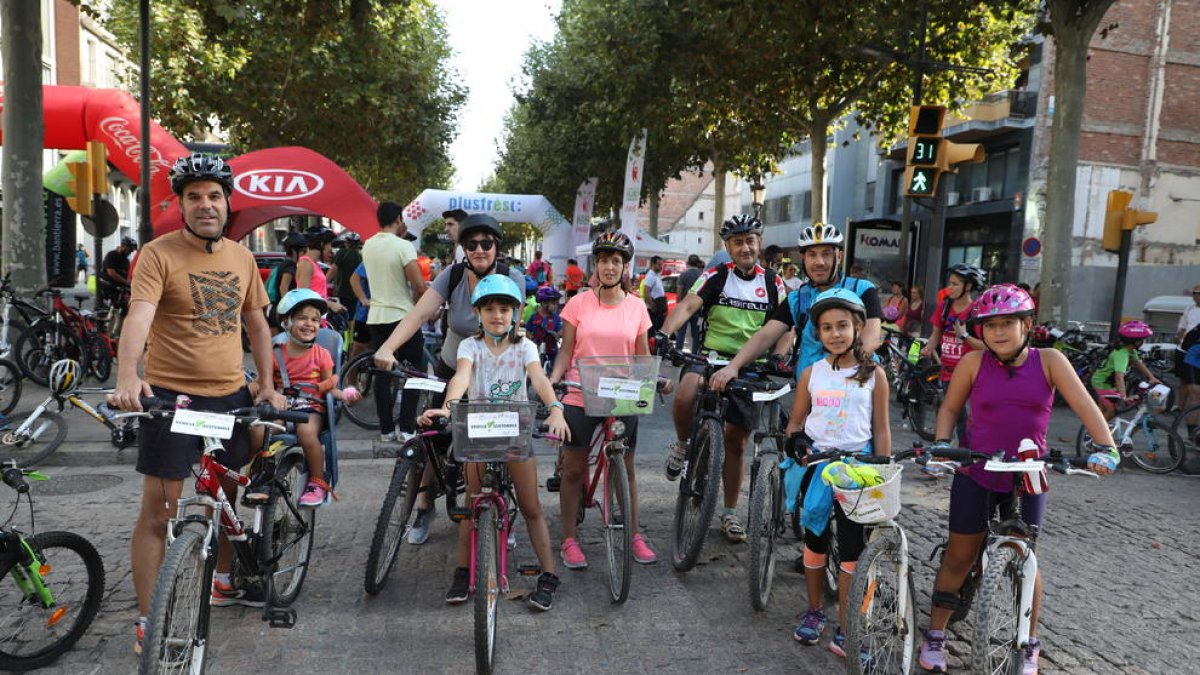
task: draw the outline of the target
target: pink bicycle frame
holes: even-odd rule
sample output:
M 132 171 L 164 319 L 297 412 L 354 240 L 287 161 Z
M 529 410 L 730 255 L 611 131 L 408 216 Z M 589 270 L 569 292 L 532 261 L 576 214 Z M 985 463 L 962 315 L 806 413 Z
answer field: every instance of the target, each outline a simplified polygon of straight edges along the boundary
M 477 559 L 476 554 L 477 546 L 479 514 L 486 509 L 494 509 L 498 515 L 499 528 L 497 541 L 499 549 L 498 571 L 501 593 L 507 593 L 509 588 L 507 575 L 509 522 L 507 502 L 500 493 L 493 488 L 486 488 L 484 493 L 474 498 L 472 505 L 472 526 L 470 535 L 469 592 L 473 594 L 477 586 Z

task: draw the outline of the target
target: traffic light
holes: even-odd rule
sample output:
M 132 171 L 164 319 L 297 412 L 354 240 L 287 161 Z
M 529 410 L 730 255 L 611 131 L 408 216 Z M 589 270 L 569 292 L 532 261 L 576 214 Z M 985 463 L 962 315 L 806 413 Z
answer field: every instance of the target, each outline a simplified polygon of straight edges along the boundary
M 943 139 L 942 132 L 946 110 L 944 106 L 936 105 L 912 106 L 909 124 L 909 138 L 905 176 L 905 195 L 909 197 L 931 197 L 936 195 L 936 188 L 942 172 L 956 172 L 956 165 L 962 163 L 974 163 L 983 161 L 985 154 L 981 144 L 960 144 Z
M 73 162 L 66 164 L 71 176 L 66 185 L 72 194 L 65 196 L 69 205 L 78 215 L 91 215 L 93 199 L 92 174 L 89 162 Z
M 105 144 L 100 141 L 87 141 L 87 163 L 90 169 L 91 181 L 91 193 L 97 195 L 103 195 L 107 193 L 108 176 L 107 153 Z
M 1133 192 L 1119 190 L 1112 190 L 1108 194 L 1105 216 L 1105 221 L 1102 239 L 1102 249 L 1112 253 L 1120 253 L 1123 231 L 1131 231 L 1141 225 L 1150 224 L 1157 221 L 1157 212 L 1141 211 L 1129 207 L 1133 197 Z

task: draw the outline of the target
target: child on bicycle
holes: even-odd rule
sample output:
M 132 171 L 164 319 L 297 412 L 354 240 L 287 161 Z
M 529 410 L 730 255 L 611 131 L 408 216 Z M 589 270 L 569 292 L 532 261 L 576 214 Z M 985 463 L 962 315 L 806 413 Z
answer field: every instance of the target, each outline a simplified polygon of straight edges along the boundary
M 525 323 L 526 335 L 539 349 L 544 356 L 545 362 L 552 363 L 557 354 L 559 347 L 558 341 L 562 330 L 562 321 L 557 306 L 562 294 L 552 286 L 543 286 L 537 289 L 535 296 L 537 307 L 535 312 Z
M 583 292 L 573 297 L 564 309 L 562 346 L 550 377 L 552 383 L 563 379 L 579 382 L 576 361 L 579 357 L 641 355 L 649 355 L 648 332 L 651 322 L 645 303 L 631 291 L 627 275 L 633 256 L 633 244 L 627 235 L 618 232 L 603 234 L 594 241 L 592 249 L 598 285 L 592 292 Z M 590 417 L 584 414 L 582 392 L 572 388 L 564 397 L 566 417 L 574 440 L 563 444 L 561 485 L 559 491 L 563 540 L 561 555 L 564 565 L 571 569 L 587 568 L 587 560 L 576 538 L 576 515 L 587 475 L 589 443 L 604 418 Z M 637 488 L 634 458 L 636 446 L 638 416 L 621 417 L 625 424 L 628 449 L 624 457 L 630 491 L 630 526 L 633 532 L 631 551 L 633 559 L 640 564 L 653 564 L 658 558 L 639 530 Z
M 888 417 L 888 385 L 885 373 L 862 349 L 861 336 L 866 320 L 866 309 L 858 295 L 848 289 L 834 288 L 817 295 L 809 311 L 809 316 L 828 355 L 805 369 L 798 383 L 788 426 L 789 442 L 803 442 L 814 452 L 841 449 L 886 456 L 891 455 L 891 438 Z M 826 514 L 816 528 L 806 528 L 803 558 L 809 607 L 794 632 L 794 639 L 806 645 L 817 645 L 827 622 L 824 606 L 825 569 L 830 540 Z M 840 556 L 838 613 L 839 627 L 828 648 L 838 656 L 845 657 L 846 598 L 857 560 L 865 546 L 865 532 L 862 525 L 847 518 L 841 506 L 835 500 L 832 514 L 837 522 L 837 545 Z M 802 480 L 801 491 L 828 489 L 819 485 L 822 464 L 810 466 Z
M 1128 401 L 1132 398 L 1126 382 L 1126 375 L 1132 367 L 1136 369 L 1152 386 L 1160 383 L 1141 360 L 1139 351 L 1144 341 L 1152 335 L 1152 330 L 1147 324 L 1136 320 L 1123 323 L 1118 330 L 1118 342 L 1093 374 L 1090 382 L 1097 402 L 1106 420 L 1110 420 L 1116 415 L 1118 403 Z
M 1035 306 L 1029 294 L 1015 285 L 1001 284 L 984 291 L 971 310 L 971 328 L 985 349 L 965 354 L 957 366 L 937 418 L 936 438 L 948 439 L 965 404 L 972 410 L 961 446 L 988 454 L 1002 448 L 1007 458 L 1015 458 L 1020 440 L 1028 438 L 1044 449 L 1055 393 L 1057 388 L 1098 444 L 1089 458 L 1089 468 L 1101 474 L 1114 470 L 1120 460 L 1107 424 L 1066 357 L 1055 349 L 1037 349 L 1029 346 Z M 948 543 L 934 584 L 930 625 L 921 646 L 919 662 L 923 669 L 944 674 L 947 669 L 944 648 L 946 625 L 960 602 L 959 590 L 976 560 L 987 533 L 989 519 L 997 508 L 1005 509 L 1011 498 L 1012 474 L 989 473 L 977 464 L 960 469 L 953 478 L 950 498 Z M 1046 493 L 1025 495 L 1022 500 L 1023 519 L 1030 525 L 1040 529 L 1046 509 Z M 1041 645 L 1034 636 L 1025 652 L 1024 674 L 1036 675 Z M 1035 636 L 1042 589 L 1040 575 L 1032 606 L 1031 634 Z M 939 440 L 930 448 L 935 455 L 939 446 L 949 446 L 949 440 Z
M 523 296 L 517 284 L 506 275 L 492 274 L 480 280 L 472 293 L 471 301 L 479 322 L 479 330 L 475 337 L 461 341 L 458 349 L 456 373 L 447 384 L 445 401 L 456 401 L 466 395 L 469 400 L 495 401 L 500 400 L 527 401 L 526 378 L 542 401 L 552 408 L 548 422 L 550 432 L 562 438 L 570 438 L 562 409 L 540 363 L 536 347 L 520 334 L 518 319 Z M 506 463 L 515 488 L 518 506 L 525 519 L 531 542 L 543 571 L 528 601 L 533 608 L 545 611 L 551 608 L 553 595 L 559 584 L 551 549 L 547 524 L 538 496 L 536 458 Z M 457 605 L 466 600 L 469 594 L 470 520 L 462 520 L 459 526 L 456 569 L 445 602 Z M 468 500 L 479 493 L 482 469 L 476 464 L 468 464 L 466 469 Z M 425 427 L 436 417 L 449 417 L 448 406 L 426 410 L 418 422 Z
M 276 387 L 282 390 L 284 383 L 282 372 L 285 367 L 290 385 L 315 385 L 315 387 L 302 387 L 302 392 L 317 397 L 331 392 L 335 399 L 353 403 L 362 398 L 354 387 L 338 390 L 332 355 L 322 346 L 315 343 L 328 307 L 327 302 L 311 289 L 299 288 L 287 292 L 277 305 L 277 314 L 281 326 L 287 334 L 287 342 L 276 347 L 274 378 Z M 332 489 L 324 478 L 324 451 L 319 438 L 325 412 L 324 404 L 313 402 L 308 406 L 309 421 L 296 425 L 295 432 L 304 453 L 309 475 L 309 480 L 299 500 L 300 507 L 314 508 L 323 504 L 327 494 L 332 494 Z M 260 447 L 262 442 L 262 428 L 253 428 L 251 432 L 252 447 Z

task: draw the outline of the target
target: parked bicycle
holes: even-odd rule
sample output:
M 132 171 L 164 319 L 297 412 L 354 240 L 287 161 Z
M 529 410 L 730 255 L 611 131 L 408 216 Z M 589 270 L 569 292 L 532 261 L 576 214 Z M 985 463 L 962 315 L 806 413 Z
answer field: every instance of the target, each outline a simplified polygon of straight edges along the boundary
M 18 366 L 30 380 L 42 386 L 48 386 L 49 370 L 54 363 L 64 358 L 69 358 L 79 362 L 86 372 L 103 382 L 110 377 L 117 350 L 117 343 L 103 332 L 94 317 L 101 318 L 106 325 L 108 314 L 96 315 L 89 311 L 70 307 L 64 300 L 61 290 L 50 288 L 41 292 L 50 295 L 52 311 L 34 321 L 17 339 L 14 349 Z
M 73 646 L 88 628 L 98 612 L 105 589 L 103 561 L 93 545 L 80 535 L 61 531 L 42 532 L 30 536 L 6 523 L 0 526 L 0 671 L 24 671 L 44 667 L 52 663 Z M 31 525 L 33 521 L 33 501 L 28 480 L 48 480 L 38 472 L 19 469 L 16 462 L 9 460 L 0 465 L 3 482 L 17 492 L 17 503 L 12 510 L 14 515 L 23 495 L 29 503 Z
M 752 392 L 752 401 L 766 403 L 763 412 L 766 426 L 755 431 L 753 437 L 753 453 L 750 472 L 749 513 L 747 524 L 747 539 L 750 554 L 747 561 L 747 575 L 750 603 L 755 610 L 764 611 L 770 598 L 776 560 L 776 541 L 786 530 L 787 507 L 781 464 L 786 457 L 799 462 L 799 457 L 789 451 L 786 434 L 787 417 L 781 399 L 793 390 L 790 380 L 786 382 L 762 381 L 760 390 Z
M 370 395 L 374 390 L 374 378 L 385 372 L 391 372 L 398 395 L 392 409 L 393 419 L 399 414 L 400 394 L 418 396 L 417 412 L 430 408 L 434 397 L 444 391 L 446 382 L 406 363 L 400 363 L 391 371 L 382 370 L 374 366 L 373 351 L 358 356 L 345 365 L 339 375 L 339 387 L 355 386 L 365 396 L 355 404 L 341 406 L 348 418 L 363 429 L 380 430 L 380 423 L 374 397 Z
M 588 508 L 597 508 L 600 512 L 608 570 L 610 599 L 617 604 L 627 601 L 630 588 L 633 553 L 632 501 L 625 459 L 628 444 L 626 423 L 620 417 L 653 414 L 660 360 L 656 355 L 578 357 L 576 362 L 581 382 L 563 381 L 555 385 L 562 394 L 570 387 L 582 391 L 585 415 L 604 418 L 600 429 L 590 442 L 588 461 L 593 473 L 583 484 L 577 522 L 583 523 Z M 583 439 L 575 439 L 581 445 L 588 443 Z M 603 492 L 597 500 L 598 489 Z
M 31 303 L 16 295 L 11 282 L 11 272 L 7 272 L 0 280 L 0 358 L 14 360 L 13 349 L 16 340 L 29 326 L 39 319 L 49 317 L 51 312 L 41 307 Z M 14 308 L 19 318 L 12 317 Z
M 471 522 L 469 572 L 469 593 L 474 596 L 474 633 L 476 672 L 485 675 L 493 673 L 500 596 L 509 592 L 507 540 L 516 515 L 513 485 L 506 467 L 506 462 L 526 459 L 535 420 L 536 405 L 531 402 L 509 402 L 451 401 L 450 405 L 454 458 L 460 462 L 477 465 L 481 471 L 480 494 L 471 496 L 471 505 L 452 509 L 452 518 L 456 521 L 467 519 Z M 538 564 L 522 564 L 517 569 L 524 576 L 536 576 L 542 572 Z
M 139 670 L 143 675 L 165 672 L 204 672 L 208 653 L 210 597 L 215 564 L 218 532 L 225 534 L 235 553 L 234 576 L 263 583 L 267 599 L 261 617 L 273 627 L 292 628 L 297 614 L 290 606 L 298 594 L 306 573 L 313 540 L 314 510 L 298 508 L 298 500 L 308 479 L 304 456 L 291 439 L 265 437 L 264 446 L 246 475 L 224 466 L 213 455 L 222 449 L 221 438 L 228 438 L 237 424 L 262 427 L 283 434 L 287 428 L 269 420 L 303 423 L 308 420 L 308 412 L 279 410 L 264 405 L 236 409 L 223 414 L 189 410 L 187 397 L 181 396 L 176 402 L 147 397 L 141 401 L 144 412 L 120 413 L 117 418 L 174 419 L 173 432 L 202 437 L 204 446 L 194 497 L 180 497 L 175 517 L 168 524 L 166 553 L 152 594 Z M 241 503 L 250 510 L 245 521 L 239 517 L 220 483 L 220 477 L 231 477 L 246 489 Z
M 1144 382 L 1137 385 L 1138 392 L 1129 402 L 1121 401 L 1118 396 L 1109 396 L 1119 407 L 1116 415 L 1108 424 L 1122 457 L 1130 459 L 1140 468 L 1150 473 L 1168 473 L 1178 468 L 1185 458 L 1186 442 L 1173 426 L 1177 423 L 1166 412 L 1171 391 L 1164 385 L 1151 386 Z M 1091 451 L 1092 439 L 1085 426 L 1081 425 L 1076 437 L 1075 452 L 1077 457 L 1086 458 Z

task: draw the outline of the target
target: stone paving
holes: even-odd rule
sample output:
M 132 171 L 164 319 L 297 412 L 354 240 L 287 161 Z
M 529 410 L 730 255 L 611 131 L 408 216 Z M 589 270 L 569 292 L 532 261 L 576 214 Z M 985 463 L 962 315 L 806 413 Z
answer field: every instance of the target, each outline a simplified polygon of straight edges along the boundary
M 623 607 L 608 603 L 601 539 L 592 512 L 581 533 L 593 566 L 587 571 L 559 570 L 564 581 L 550 613 L 534 613 L 518 602 L 504 602 L 500 612 L 498 672 L 536 673 L 586 669 L 595 672 L 827 673 L 840 671 L 843 665 L 824 647 L 803 647 L 791 639 L 796 614 L 803 610 L 803 579 L 790 568 L 800 548 L 787 536 L 769 609 L 756 613 L 749 605 L 745 572 L 747 547 L 725 543 L 714 525 L 698 566 L 688 574 L 676 574 L 667 561 L 674 489 L 661 475 L 662 450 L 669 438 L 665 415 L 656 415 L 642 425 L 640 471 L 644 530 L 664 561 L 634 568 L 632 595 Z M 1196 673 L 1200 552 L 1194 497 L 1200 485 L 1184 475 L 1153 476 L 1130 469 L 1103 481 L 1054 475 L 1050 509 L 1039 552 L 1047 583 L 1042 625 L 1043 673 Z M 345 459 L 337 503 L 319 511 L 312 569 L 297 604 L 298 624 L 291 630 L 268 628 L 254 609 L 214 608 L 210 672 L 350 673 L 365 672 L 469 672 L 473 665 L 471 604 L 449 608 L 442 599 L 450 577 L 454 533 L 443 513 L 434 521 L 432 538 L 421 547 L 406 547 L 385 591 L 375 598 L 362 591 L 365 556 L 392 462 L 384 459 Z M 37 530 L 66 529 L 86 535 L 104 555 L 108 587 L 99 617 L 77 646 L 44 673 L 130 673 L 137 668 L 131 648 L 135 605 L 128 570 L 129 538 L 142 480 L 103 440 L 77 412 L 68 414 L 73 434 L 45 470 L 60 482 L 37 500 Z M 949 482 L 918 479 L 909 473 L 902 521 L 911 538 L 922 627 L 926 623 L 933 569 L 927 559 L 935 543 L 944 538 Z M 952 672 L 965 672 L 970 648 L 969 618 L 949 643 Z M 1057 410 L 1050 441 L 1069 446 L 1078 424 L 1068 410 Z M 343 422 L 340 428 L 353 457 L 368 457 L 370 433 Z M 542 492 L 554 539 L 558 540 L 557 500 Z M 521 530 L 516 561 L 532 561 L 528 539 Z M 896 431 L 897 448 L 911 442 L 911 433 Z M 540 477 L 548 476 L 553 459 L 542 456 Z M 15 522 L 28 525 L 28 512 L 23 506 Z M 517 577 L 514 587 L 525 590 L 530 582 Z

